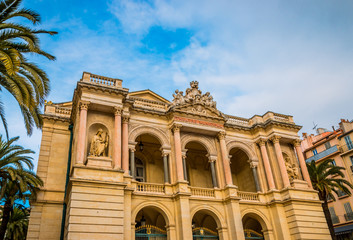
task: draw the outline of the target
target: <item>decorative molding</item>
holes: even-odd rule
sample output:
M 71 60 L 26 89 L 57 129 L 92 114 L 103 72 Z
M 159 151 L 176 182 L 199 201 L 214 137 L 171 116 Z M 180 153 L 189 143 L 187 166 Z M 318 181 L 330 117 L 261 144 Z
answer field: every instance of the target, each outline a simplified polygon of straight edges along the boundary
M 168 131 L 165 131 L 161 130 L 161 129 L 150 126 L 142 125 L 138 125 L 138 126 L 132 129 L 129 133 L 129 141 L 131 142 L 135 141 L 137 137 L 143 134 L 149 134 L 157 138 L 159 141 L 163 149 L 170 149 L 170 144 L 168 136 L 164 133 Z
M 261 148 L 261 146 L 265 146 L 265 145 L 267 141 L 267 139 L 263 138 L 261 138 L 255 142 L 258 144 Z
M 300 147 L 301 145 L 301 140 L 300 139 L 296 139 L 292 141 L 292 143 L 294 146 L 295 147 Z
M 173 124 L 171 128 L 174 133 L 176 132 L 180 132 L 180 130 L 182 126 L 182 124 L 175 124 L 177 123 Z
M 123 109 L 121 106 L 116 106 L 114 107 L 113 108 L 114 115 L 120 115 L 121 117 Z
M 175 116 L 174 119 L 174 121 L 179 121 L 189 123 L 200 125 L 210 126 L 211 127 L 222 128 L 222 129 L 224 128 L 223 124 L 221 124 L 205 121 L 194 119 L 187 118 L 183 117 Z
M 217 151 L 213 140 L 212 142 L 211 139 L 204 136 L 189 134 L 184 134 L 181 138 L 181 143 L 182 149 L 185 149 L 186 144 L 192 141 L 200 143 L 206 150 L 209 154 L 213 155 L 217 155 Z
M 227 148 L 228 152 L 229 152 L 234 148 L 238 148 L 245 152 L 249 159 L 256 159 L 257 157 L 255 152 L 252 146 L 246 143 L 235 140 L 231 140 L 226 143 Z

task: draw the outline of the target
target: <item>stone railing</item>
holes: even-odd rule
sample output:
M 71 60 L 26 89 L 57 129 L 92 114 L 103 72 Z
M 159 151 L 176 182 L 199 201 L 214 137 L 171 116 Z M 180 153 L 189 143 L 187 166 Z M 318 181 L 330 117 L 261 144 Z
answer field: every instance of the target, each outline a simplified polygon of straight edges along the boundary
M 110 78 L 102 76 L 96 75 L 89 73 L 84 72 L 82 77 L 81 81 L 86 82 L 88 82 L 92 84 L 99 85 L 107 87 L 118 88 L 122 88 L 122 80 L 118 79 Z
M 259 197 L 258 193 L 248 192 L 238 191 L 238 197 L 242 198 L 241 199 L 241 200 L 254 201 L 259 201 Z
M 56 106 L 55 109 L 55 114 L 59 115 L 63 115 L 67 116 L 66 115 L 70 116 L 71 114 L 71 108 L 60 107 Z
M 229 124 L 231 124 L 245 126 L 250 126 L 250 120 L 245 118 L 237 117 L 229 115 L 226 115 L 228 125 Z
M 163 112 L 167 111 L 168 107 L 168 104 L 167 104 L 160 102 L 144 99 L 132 97 L 129 98 L 134 101 L 133 105 L 134 107 L 138 107 L 153 110 Z
M 52 103 L 53 102 L 46 102 L 45 105 L 45 112 L 44 110 L 45 115 L 48 115 L 62 117 L 69 118 L 71 114 L 71 108 L 64 107 L 58 106 L 57 105 Z
M 165 188 L 164 184 L 159 184 L 142 182 L 138 182 L 136 185 L 136 190 L 134 190 L 138 192 L 153 193 L 160 193 L 164 194 L 165 192 Z
M 215 197 L 215 190 L 210 188 L 191 187 L 190 188 L 192 196 L 207 197 Z
M 283 122 L 290 122 L 290 117 L 286 115 L 275 113 L 273 113 L 274 117 L 275 120 Z

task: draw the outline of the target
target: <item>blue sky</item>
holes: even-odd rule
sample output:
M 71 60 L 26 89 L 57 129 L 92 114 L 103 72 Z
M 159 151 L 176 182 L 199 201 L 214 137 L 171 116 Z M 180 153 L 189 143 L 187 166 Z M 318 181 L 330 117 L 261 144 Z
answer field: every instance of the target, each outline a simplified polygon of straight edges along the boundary
M 70 101 L 77 82 L 81 77 L 83 71 L 123 79 L 123 85 L 132 91 L 150 89 L 170 100 L 175 89 L 185 90 L 191 80 L 198 80 L 201 90 L 211 92 L 220 110 L 225 113 L 243 117 L 249 117 L 271 111 L 293 115 L 296 123 L 303 126 L 303 131 L 312 133 L 313 121 L 321 127 L 331 129 L 332 124 L 337 126 L 340 118 L 353 119 L 352 103 L 353 75 L 353 1 L 303 1 L 236 1 L 188 0 L 166 1 L 156 0 L 146 1 L 118 0 L 102 1 L 50 0 L 52 1 L 25 0 L 23 6 L 38 11 L 42 17 L 42 28 L 59 31 L 58 35 L 53 37 L 41 36 L 42 47 L 57 57 L 56 62 L 50 62 L 42 58 L 34 58 L 47 72 L 51 80 L 51 92 L 47 99 L 55 102 Z M 21 117 L 14 101 L 6 92 L 2 92 L 2 99 L 5 104 L 11 136 L 21 136 L 20 144 L 39 152 L 41 134 L 38 129 L 30 138 L 26 136 Z

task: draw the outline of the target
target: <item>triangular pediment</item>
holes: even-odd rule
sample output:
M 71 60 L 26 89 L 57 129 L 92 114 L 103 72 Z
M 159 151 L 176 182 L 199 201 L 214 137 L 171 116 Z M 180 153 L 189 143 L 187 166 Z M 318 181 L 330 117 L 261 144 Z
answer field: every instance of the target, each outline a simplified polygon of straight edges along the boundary
M 133 92 L 129 93 L 128 96 L 131 97 L 137 98 L 144 99 L 152 101 L 160 102 L 169 104 L 170 102 L 166 99 L 157 94 L 152 91 L 148 89 L 149 90 L 145 90 Z

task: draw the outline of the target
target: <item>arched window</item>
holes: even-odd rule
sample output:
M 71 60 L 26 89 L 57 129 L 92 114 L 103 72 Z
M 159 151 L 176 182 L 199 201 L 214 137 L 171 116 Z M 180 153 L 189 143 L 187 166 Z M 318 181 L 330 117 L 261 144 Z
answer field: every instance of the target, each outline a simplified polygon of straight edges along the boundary
M 145 182 L 145 167 L 143 161 L 137 158 L 135 158 L 135 165 L 136 181 L 141 182 Z

